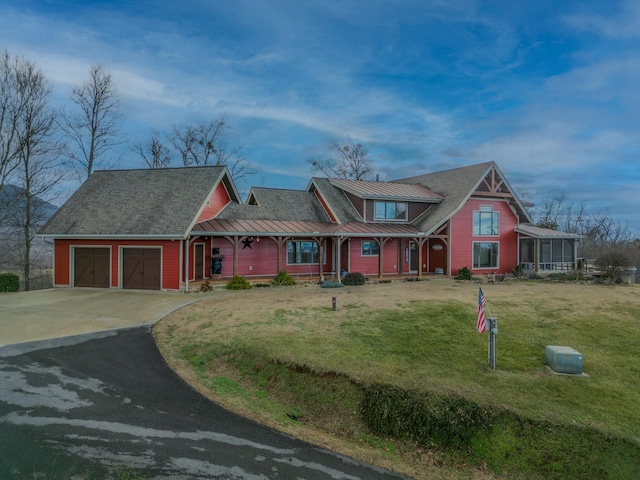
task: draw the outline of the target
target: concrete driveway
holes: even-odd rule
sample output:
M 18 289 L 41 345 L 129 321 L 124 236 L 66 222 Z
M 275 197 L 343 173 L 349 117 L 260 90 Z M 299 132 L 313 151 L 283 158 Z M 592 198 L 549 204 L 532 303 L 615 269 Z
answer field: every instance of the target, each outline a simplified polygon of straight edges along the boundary
M 0 294 L 0 347 L 12 344 L 78 335 L 122 328 L 152 324 L 178 308 L 207 297 L 200 294 L 189 294 L 168 292 L 96 289 L 65 289 L 59 288 L 37 291 Z

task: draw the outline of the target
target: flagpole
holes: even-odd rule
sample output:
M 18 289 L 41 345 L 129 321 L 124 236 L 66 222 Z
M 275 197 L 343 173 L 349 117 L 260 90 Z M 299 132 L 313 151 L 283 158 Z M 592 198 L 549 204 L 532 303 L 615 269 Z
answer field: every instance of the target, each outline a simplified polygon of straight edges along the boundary
M 483 293 L 484 301 L 484 306 L 487 310 L 489 315 L 485 318 L 488 322 L 488 364 L 492 370 L 496 370 L 496 336 L 498 332 L 497 325 L 497 319 L 492 316 L 490 308 Z M 480 292 L 481 290 L 481 286 L 480 282 L 477 283 Z

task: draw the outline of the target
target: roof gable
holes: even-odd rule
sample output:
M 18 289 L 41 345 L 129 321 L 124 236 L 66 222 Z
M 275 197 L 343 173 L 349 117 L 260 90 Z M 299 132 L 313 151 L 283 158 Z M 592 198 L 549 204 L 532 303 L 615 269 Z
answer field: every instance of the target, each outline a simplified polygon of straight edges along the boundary
M 219 181 L 231 182 L 226 167 L 220 166 L 197 167 L 133 170 L 114 170 L 96 171 L 67 201 L 38 233 L 45 236 L 88 237 L 143 237 L 186 238 Z M 233 186 L 229 195 L 236 196 L 237 192 Z
M 528 213 L 500 170 L 495 162 L 487 162 L 479 164 L 396 180 L 399 183 L 420 184 L 442 196 L 443 200 L 413 222 L 416 227 L 422 232 L 431 233 L 461 209 L 469 198 L 474 194 L 491 197 L 510 199 L 519 216 L 526 221 L 531 221 Z

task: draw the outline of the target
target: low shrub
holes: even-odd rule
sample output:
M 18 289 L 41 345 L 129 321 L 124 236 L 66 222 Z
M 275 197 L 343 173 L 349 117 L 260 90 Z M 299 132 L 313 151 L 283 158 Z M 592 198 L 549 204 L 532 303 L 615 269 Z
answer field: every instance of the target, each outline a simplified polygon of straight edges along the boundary
M 457 274 L 456 279 L 461 280 L 471 280 L 472 278 L 472 274 L 470 270 L 466 266 L 464 267 L 459 269 Z
M 280 271 L 272 282 L 273 286 L 291 286 L 296 285 L 296 281 L 285 271 Z
M 358 272 L 350 272 L 345 275 L 343 279 L 342 283 L 347 286 L 351 286 L 364 285 L 365 283 L 365 277 L 362 273 Z
M 234 290 L 252 289 L 252 286 L 244 276 L 236 275 L 232 279 L 227 285 L 227 289 Z
M 332 281 L 326 281 L 321 283 L 321 288 L 339 288 L 344 287 L 344 285 L 338 282 Z
M 19 292 L 20 284 L 18 275 L 11 273 L 0 273 L 0 292 Z

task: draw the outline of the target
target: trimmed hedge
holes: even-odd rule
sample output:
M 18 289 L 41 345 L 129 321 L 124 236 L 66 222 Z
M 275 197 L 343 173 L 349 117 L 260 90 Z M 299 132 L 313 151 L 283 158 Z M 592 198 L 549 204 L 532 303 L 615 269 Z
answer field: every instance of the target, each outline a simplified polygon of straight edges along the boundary
M 11 273 L 0 273 L 0 292 L 18 292 L 20 287 L 20 283 L 18 275 Z

